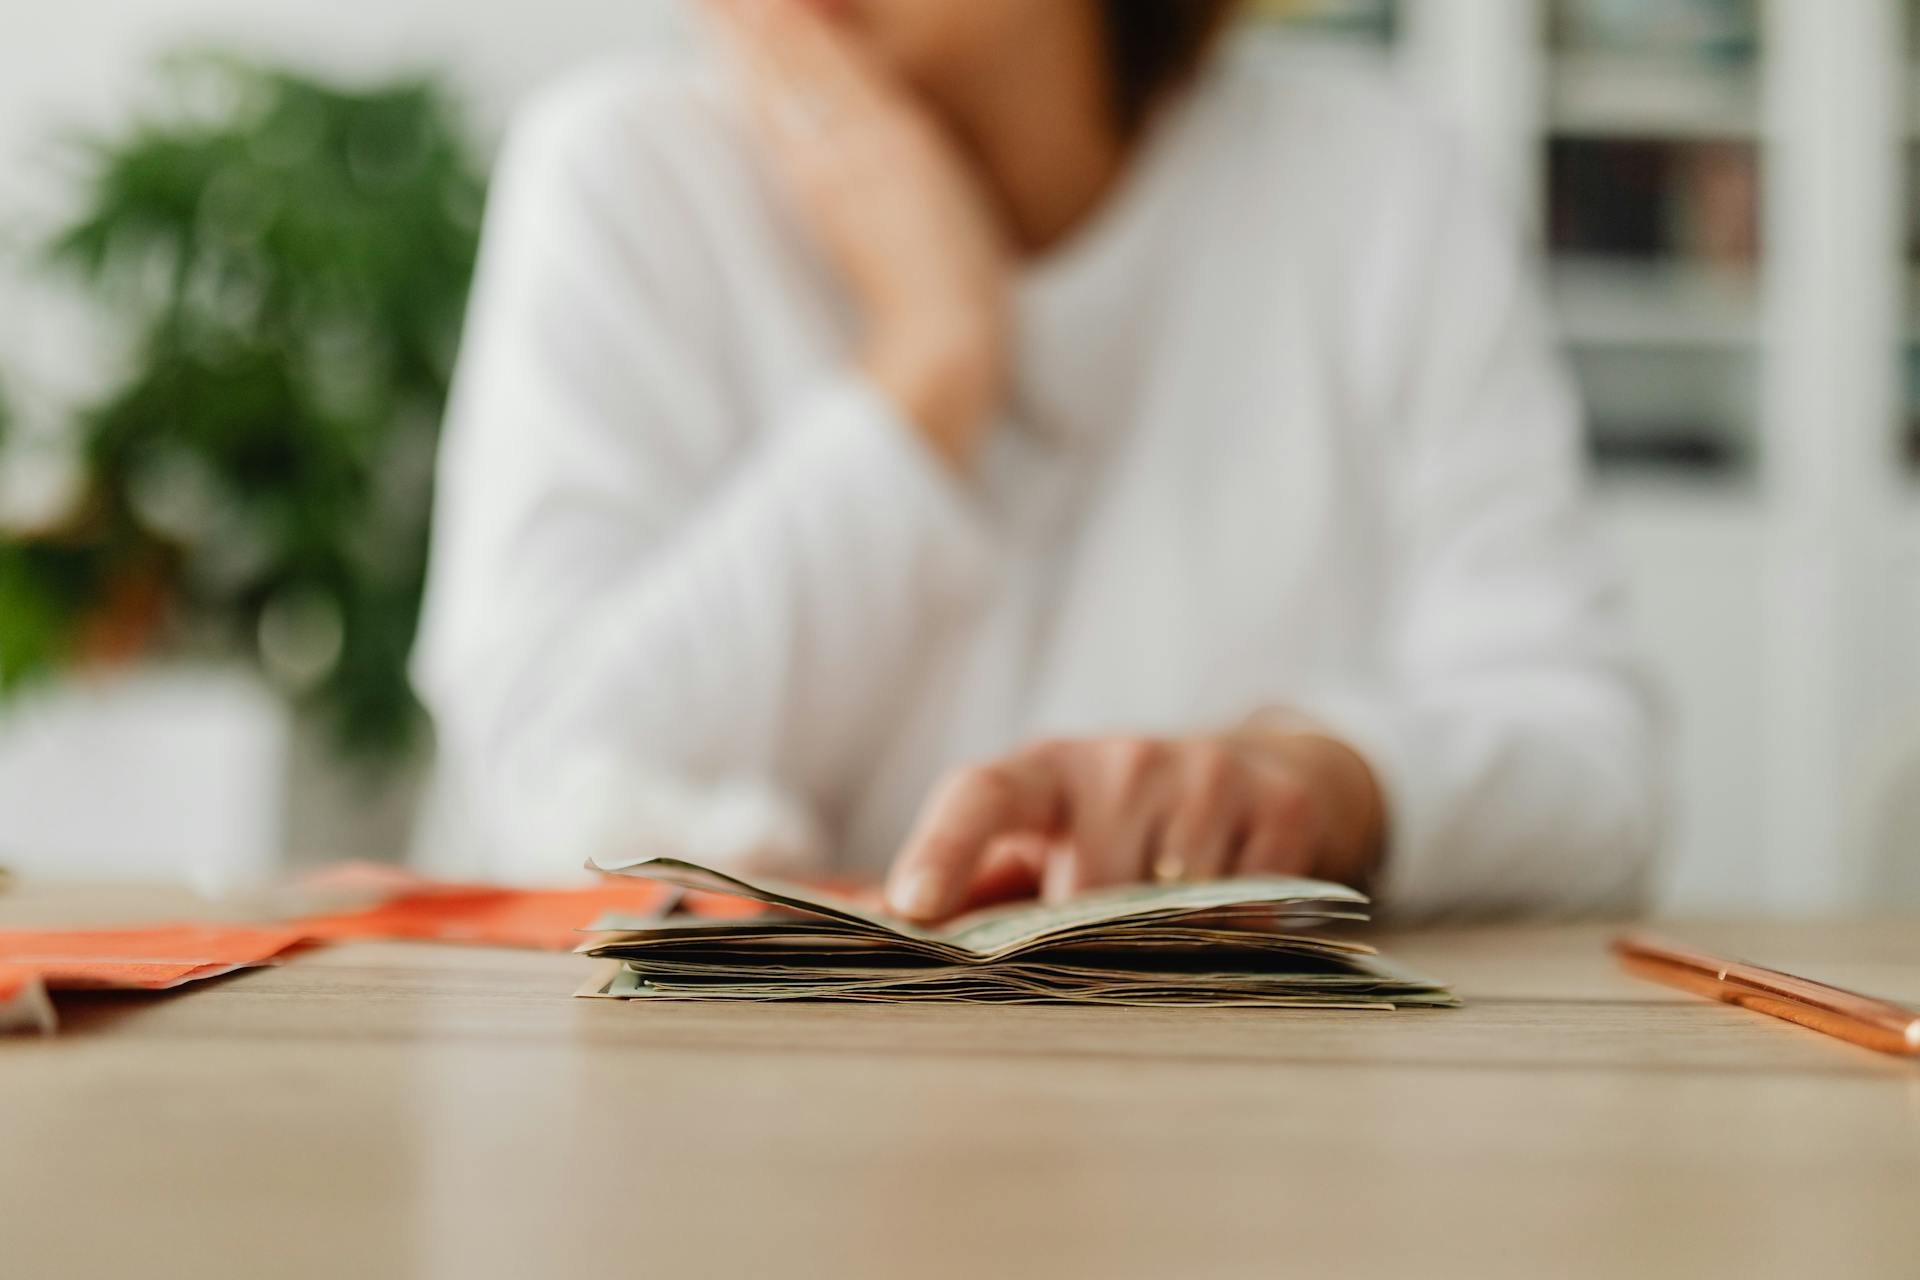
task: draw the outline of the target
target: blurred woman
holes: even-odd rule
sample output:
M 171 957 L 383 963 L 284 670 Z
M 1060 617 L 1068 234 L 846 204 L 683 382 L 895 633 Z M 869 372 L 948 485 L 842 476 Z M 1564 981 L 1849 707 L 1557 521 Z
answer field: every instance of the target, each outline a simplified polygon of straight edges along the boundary
M 520 119 L 500 165 L 442 465 L 433 577 L 417 675 L 438 721 L 452 804 L 489 873 L 535 877 L 652 852 L 785 873 L 885 871 L 894 909 L 927 920 L 1006 893 L 1275 871 L 1365 884 L 1403 912 L 1606 909 L 1635 899 L 1654 837 L 1653 725 L 1626 659 L 1612 581 L 1590 544 L 1579 488 L 1577 414 L 1509 228 L 1449 143 L 1389 92 L 1361 77 L 1284 68 L 1256 49 L 1214 49 L 1230 0 L 709 0 L 724 74 L 620 69 L 566 87 Z

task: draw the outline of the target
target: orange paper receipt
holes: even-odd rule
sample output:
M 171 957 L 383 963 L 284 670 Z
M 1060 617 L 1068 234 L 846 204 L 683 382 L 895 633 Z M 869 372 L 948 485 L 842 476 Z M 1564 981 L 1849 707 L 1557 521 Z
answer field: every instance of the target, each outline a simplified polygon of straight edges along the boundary
M 308 936 L 298 926 L 260 926 L 187 925 L 109 930 L 0 931 L 0 970 L 33 972 L 43 978 L 47 988 L 163 989 L 265 963 Z

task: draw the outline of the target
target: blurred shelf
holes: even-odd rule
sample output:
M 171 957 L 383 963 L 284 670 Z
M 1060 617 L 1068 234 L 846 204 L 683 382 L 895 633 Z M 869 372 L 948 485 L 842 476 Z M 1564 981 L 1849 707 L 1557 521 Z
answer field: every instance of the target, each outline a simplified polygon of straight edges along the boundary
M 1396 51 L 1391 10 L 1378 23 L 1350 17 L 1343 19 L 1337 13 L 1317 13 L 1312 6 L 1294 6 L 1296 12 L 1284 16 L 1265 10 L 1257 10 L 1248 26 L 1252 38 L 1288 59 L 1307 64 L 1357 65 L 1371 69 L 1387 65 Z
M 1256 0 L 1249 11 L 1254 27 L 1292 45 L 1324 51 L 1385 50 L 1392 44 L 1399 24 L 1398 0 Z
M 1666 345 L 1650 339 L 1640 343 L 1603 346 L 1572 344 L 1568 353 L 1587 409 L 1589 453 L 1599 474 L 1610 479 L 1627 478 L 1703 490 L 1750 485 L 1757 475 L 1759 366 L 1755 347 L 1741 344 L 1698 347 Z
M 1549 73 L 1548 128 L 1559 135 L 1697 138 L 1748 138 L 1758 136 L 1760 122 L 1758 76 L 1750 66 L 1679 58 L 1635 57 L 1607 54 L 1563 54 L 1554 58 Z
M 1548 41 L 1555 51 L 1682 57 L 1725 64 L 1754 62 L 1762 47 L 1765 23 L 1761 0 L 1546 0 Z
M 1623 427 L 1610 427 L 1604 422 L 1596 423 L 1589 436 L 1589 456 L 1597 477 L 1608 486 L 1629 486 L 1649 490 L 1658 488 L 1677 495 L 1705 492 L 1734 493 L 1752 491 L 1755 471 L 1745 447 L 1712 429 L 1698 427 L 1683 419 L 1667 424 L 1636 422 Z
M 1658 531 L 1661 542 L 1697 544 L 1704 540 L 1728 544 L 1746 543 L 1764 536 L 1768 513 L 1761 487 L 1750 473 L 1705 478 L 1669 470 L 1601 465 L 1594 472 L 1592 491 L 1599 517 L 1610 525 Z
M 1920 297 L 1911 294 L 1901 364 L 1904 387 L 1900 409 L 1901 418 L 1896 428 L 1896 449 L 1899 467 L 1909 487 L 1916 496 L 1920 496 Z
M 1551 295 L 1563 337 L 1570 343 L 1589 347 L 1742 347 L 1756 342 L 1759 333 L 1757 280 L 1751 271 L 1679 264 L 1662 265 L 1625 263 L 1607 260 L 1561 258 L 1550 269 Z
M 1257 23 L 1252 37 L 1288 61 L 1303 66 L 1359 67 L 1372 70 L 1390 65 L 1394 51 L 1391 45 L 1343 35 Z

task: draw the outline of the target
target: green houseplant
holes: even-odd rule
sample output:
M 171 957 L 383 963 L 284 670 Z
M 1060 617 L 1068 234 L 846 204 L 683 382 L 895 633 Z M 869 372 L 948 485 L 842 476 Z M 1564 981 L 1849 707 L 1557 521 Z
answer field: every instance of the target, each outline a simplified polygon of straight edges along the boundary
M 82 499 L 57 525 L 0 541 L 0 692 L 71 662 L 162 649 L 245 654 L 329 721 L 341 746 L 361 755 L 390 753 L 406 746 L 420 718 L 404 674 L 421 594 L 435 440 L 475 251 L 483 183 L 449 95 L 430 78 L 356 89 L 225 58 L 201 56 L 172 63 L 170 106 L 118 137 L 89 144 L 84 209 L 54 237 L 48 255 L 128 326 L 132 353 L 113 389 L 81 413 L 74 427 L 86 478 Z

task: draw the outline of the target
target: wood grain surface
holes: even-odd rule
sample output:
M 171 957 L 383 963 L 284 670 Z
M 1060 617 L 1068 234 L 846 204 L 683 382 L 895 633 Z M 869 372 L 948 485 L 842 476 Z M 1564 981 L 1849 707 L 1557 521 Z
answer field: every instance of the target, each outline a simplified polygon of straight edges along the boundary
M 572 957 L 399 944 L 344 945 L 165 996 L 64 998 L 59 1037 L 0 1039 L 0 1275 L 39 1277 L 1074 1276 L 1920 1276 L 1920 1062 L 1880 1057 L 1785 1024 L 1641 983 L 1612 968 L 1603 927 L 1474 928 L 1380 936 L 1393 955 L 1455 983 L 1468 1008 L 1391 1014 L 928 1007 L 638 1005 L 569 999 L 586 963 Z M 1663 926 L 1676 939 L 1920 1003 L 1920 920 Z M 31 888 L 0 899 L 0 924 L 167 914 L 181 904 L 154 894 L 68 896 Z

